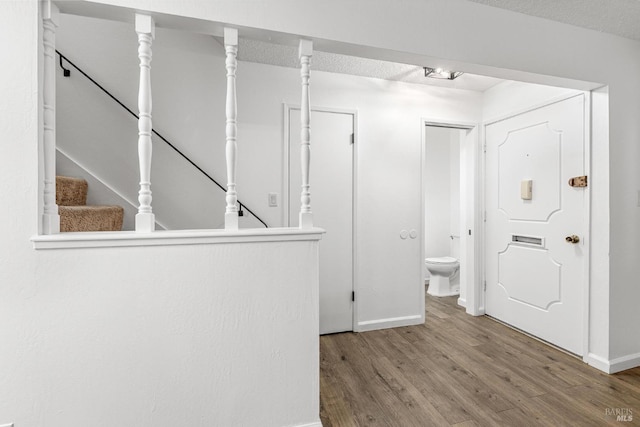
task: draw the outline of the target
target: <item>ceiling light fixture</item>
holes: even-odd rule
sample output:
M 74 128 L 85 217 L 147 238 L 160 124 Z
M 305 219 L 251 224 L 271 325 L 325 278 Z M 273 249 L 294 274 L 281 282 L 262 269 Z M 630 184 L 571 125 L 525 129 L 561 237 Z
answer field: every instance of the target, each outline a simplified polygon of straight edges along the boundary
M 453 80 L 455 79 L 463 74 L 463 72 L 457 71 L 453 71 L 445 70 L 441 68 L 436 68 L 424 67 L 425 77 L 440 79 Z

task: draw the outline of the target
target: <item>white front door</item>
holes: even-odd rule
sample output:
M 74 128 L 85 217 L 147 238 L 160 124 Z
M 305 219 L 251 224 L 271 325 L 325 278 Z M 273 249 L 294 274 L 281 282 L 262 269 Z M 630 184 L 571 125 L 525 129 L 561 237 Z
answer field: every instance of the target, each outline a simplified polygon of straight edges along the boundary
M 354 131 L 354 114 L 321 111 L 311 111 L 311 155 L 310 178 L 311 204 L 314 226 L 324 228 L 326 232 L 320 243 L 320 334 L 348 331 L 353 330 L 353 243 L 352 219 L 353 193 L 353 154 L 352 135 Z M 298 226 L 299 220 L 301 183 L 300 154 L 300 110 L 290 109 L 289 117 L 289 226 Z
M 585 175 L 585 117 L 586 113 L 584 95 L 579 95 L 486 126 L 486 313 L 524 331 L 578 355 L 583 355 L 584 300 L 587 285 L 585 233 L 588 229 L 586 188 L 569 186 L 570 178 Z M 576 243 L 569 242 L 566 238 L 574 235 L 581 239 Z

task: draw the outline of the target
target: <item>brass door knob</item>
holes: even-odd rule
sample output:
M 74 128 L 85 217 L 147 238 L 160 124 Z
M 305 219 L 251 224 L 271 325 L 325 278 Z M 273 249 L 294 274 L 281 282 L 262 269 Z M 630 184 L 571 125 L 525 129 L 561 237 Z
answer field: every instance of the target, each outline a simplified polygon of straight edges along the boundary
M 572 236 L 567 236 L 565 239 L 567 242 L 575 244 L 579 242 L 580 240 L 580 238 L 576 235 L 570 235 Z

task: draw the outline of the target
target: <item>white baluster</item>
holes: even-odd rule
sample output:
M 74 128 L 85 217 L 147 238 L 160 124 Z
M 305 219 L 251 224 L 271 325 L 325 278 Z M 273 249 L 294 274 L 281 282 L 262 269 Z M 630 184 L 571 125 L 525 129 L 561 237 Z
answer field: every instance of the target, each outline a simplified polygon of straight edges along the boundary
M 140 74 L 138 100 L 139 116 L 138 127 L 139 131 L 138 142 L 138 149 L 140 176 L 139 207 L 135 219 L 135 226 L 136 232 L 151 232 L 155 230 L 155 216 L 152 212 L 151 202 L 152 197 L 150 177 L 152 154 L 152 141 L 151 137 L 152 131 L 152 100 L 150 74 L 150 64 L 152 56 L 151 44 L 155 36 L 155 24 L 151 16 L 139 14 L 135 14 L 135 27 L 139 44 L 138 53 L 140 64 Z
M 237 146 L 236 142 L 237 134 L 237 112 L 236 89 L 237 52 L 238 48 L 238 29 L 224 28 L 224 40 L 226 55 L 227 85 L 226 106 L 226 155 L 227 177 L 226 209 L 225 214 L 225 230 L 238 230 L 238 215 L 236 183 Z
M 60 232 L 60 219 L 56 202 L 56 189 L 55 185 L 56 173 L 55 159 L 56 153 L 55 108 L 56 92 L 55 88 L 56 74 L 55 51 L 55 39 L 59 13 L 57 6 L 50 1 L 45 1 L 43 5 L 43 51 L 44 55 L 43 74 L 43 125 L 44 129 L 43 136 L 44 172 L 43 215 L 43 234 L 55 234 Z
M 302 178 L 301 209 L 299 215 L 299 228 L 313 228 L 313 220 L 311 208 L 311 202 L 309 178 L 310 168 L 310 97 L 309 92 L 310 64 L 310 60 L 313 50 L 313 46 L 312 41 L 301 39 L 299 45 L 299 56 L 301 64 L 302 95 L 301 102 L 301 162 Z

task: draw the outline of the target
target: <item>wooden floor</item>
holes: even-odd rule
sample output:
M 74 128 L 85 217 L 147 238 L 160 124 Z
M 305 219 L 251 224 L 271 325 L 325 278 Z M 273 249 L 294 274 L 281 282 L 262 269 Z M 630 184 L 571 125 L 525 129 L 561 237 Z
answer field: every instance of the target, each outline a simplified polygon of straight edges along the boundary
M 424 325 L 353 334 L 349 333 L 329 335 L 320 337 L 321 371 L 321 419 L 324 427 L 373 426 L 581 426 L 640 426 L 640 367 L 613 375 L 606 375 L 577 359 L 485 317 L 469 317 L 456 303 L 456 297 L 438 298 L 428 297 L 426 303 L 427 321 Z M 631 416 L 633 421 L 616 421 L 616 413 Z

